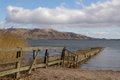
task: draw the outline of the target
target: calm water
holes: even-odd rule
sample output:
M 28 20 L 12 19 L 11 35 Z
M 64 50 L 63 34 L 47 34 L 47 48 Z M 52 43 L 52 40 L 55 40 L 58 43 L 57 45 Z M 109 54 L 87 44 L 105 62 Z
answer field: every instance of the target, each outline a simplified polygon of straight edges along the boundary
M 120 70 L 120 40 L 31 40 L 28 42 L 32 45 L 30 46 L 64 46 L 71 50 L 84 49 L 84 48 L 97 47 L 105 47 L 105 48 L 102 52 L 91 59 L 85 64 L 81 65 L 80 68 L 83 69 L 97 69 L 102 70 L 100 69 L 107 70 Z

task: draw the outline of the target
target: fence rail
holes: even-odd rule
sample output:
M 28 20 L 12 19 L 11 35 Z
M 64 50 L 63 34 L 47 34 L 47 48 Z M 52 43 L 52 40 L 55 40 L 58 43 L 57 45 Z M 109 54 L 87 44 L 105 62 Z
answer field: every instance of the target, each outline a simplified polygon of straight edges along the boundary
M 56 47 L 44 46 L 43 47 L 39 46 L 37 47 L 28 47 L 22 48 L 22 51 L 26 51 L 39 50 L 46 50 L 44 49 L 53 50 L 61 50 L 65 47 Z M 6 51 L 4 52 L 13 51 L 21 51 L 21 48 L 0 48 L 0 51 Z

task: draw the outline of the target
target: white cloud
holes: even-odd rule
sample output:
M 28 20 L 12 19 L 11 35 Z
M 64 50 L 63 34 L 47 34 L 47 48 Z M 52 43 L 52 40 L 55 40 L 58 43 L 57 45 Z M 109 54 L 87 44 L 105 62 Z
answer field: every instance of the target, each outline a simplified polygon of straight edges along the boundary
M 100 38 L 113 39 L 120 39 L 120 33 L 115 33 L 117 32 L 113 33 L 101 32 L 97 33 L 96 34 L 94 33 L 87 34 L 89 35 L 96 38 Z
M 86 0 L 76 0 L 76 2 L 75 3 L 80 7 L 84 8 L 85 7 L 84 2 Z
M 6 21 L 0 21 L 0 29 L 3 28 L 7 28 L 6 25 Z
M 38 24 L 44 24 L 48 25 L 55 24 L 76 24 L 80 26 L 88 26 L 86 27 L 93 26 L 118 26 L 120 25 L 119 21 L 120 23 L 120 10 L 119 12 L 120 4 L 120 0 L 108 0 L 103 3 L 99 3 L 101 2 L 95 4 L 91 4 L 91 6 L 86 7 L 82 9 L 69 9 L 62 7 L 57 7 L 54 9 L 40 7 L 35 9 L 26 9 L 22 7 L 18 7 L 10 6 L 7 7 L 8 13 L 8 15 L 6 19 L 9 22 L 23 23 Z

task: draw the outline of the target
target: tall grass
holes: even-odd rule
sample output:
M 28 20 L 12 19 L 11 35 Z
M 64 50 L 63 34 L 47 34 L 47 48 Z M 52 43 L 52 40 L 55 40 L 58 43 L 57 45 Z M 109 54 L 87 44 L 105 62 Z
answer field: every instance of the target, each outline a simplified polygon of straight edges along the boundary
M 27 45 L 26 41 L 21 37 L 23 36 L 19 36 L 15 34 L 5 33 L 1 33 L 0 36 L 0 48 L 19 48 L 17 47 L 23 48 L 27 46 Z M 15 58 L 16 54 L 16 52 L 4 52 L 0 51 L 0 59 L 14 58 Z

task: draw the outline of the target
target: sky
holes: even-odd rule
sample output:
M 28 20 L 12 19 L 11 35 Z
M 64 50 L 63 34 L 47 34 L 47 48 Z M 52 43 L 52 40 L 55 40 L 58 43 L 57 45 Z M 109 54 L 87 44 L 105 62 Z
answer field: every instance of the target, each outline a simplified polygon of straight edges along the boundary
M 120 0 L 0 0 L 0 28 L 12 28 L 10 27 L 19 28 L 52 28 L 59 31 L 72 32 L 85 35 L 92 37 L 99 38 L 116 39 L 120 39 Z

